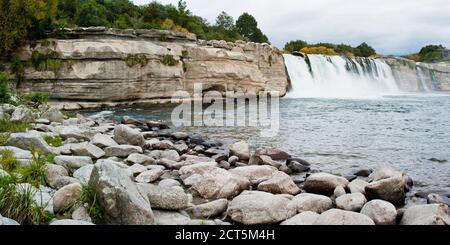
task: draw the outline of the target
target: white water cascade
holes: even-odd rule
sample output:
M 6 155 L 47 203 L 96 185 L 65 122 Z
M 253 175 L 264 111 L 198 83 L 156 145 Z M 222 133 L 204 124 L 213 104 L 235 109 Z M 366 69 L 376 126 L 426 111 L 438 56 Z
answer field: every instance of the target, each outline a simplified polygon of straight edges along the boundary
M 422 68 L 418 66 L 417 67 L 417 73 L 422 86 L 424 92 L 429 92 L 430 90 L 426 82 L 425 78 L 425 74 Z
M 364 58 L 347 58 L 339 56 L 309 55 L 305 58 L 291 55 L 284 55 L 285 61 L 290 78 L 292 87 L 291 91 L 287 94 L 286 98 L 311 98 L 315 97 L 322 98 L 376 98 L 388 94 L 397 93 L 398 89 L 391 68 L 383 61 L 378 59 Z

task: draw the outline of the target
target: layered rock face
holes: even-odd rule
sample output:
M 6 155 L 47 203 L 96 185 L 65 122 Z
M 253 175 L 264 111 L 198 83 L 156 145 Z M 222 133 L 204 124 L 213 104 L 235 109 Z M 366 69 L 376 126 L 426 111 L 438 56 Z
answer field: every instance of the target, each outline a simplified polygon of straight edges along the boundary
M 62 102 L 77 102 L 75 107 L 92 106 L 108 103 L 142 103 L 159 100 L 170 99 L 176 91 L 183 90 L 193 93 L 194 83 L 201 83 L 203 91 L 216 90 L 221 92 L 232 91 L 240 91 L 246 93 L 255 93 L 266 90 L 279 91 L 280 95 L 284 95 L 288 86 L 288 77 L 281 52 L 268 44 L 247 43 L 243 42 L 229 43 L 222 41 L 207 41 L 197 40 L 194 34 L 155 30 L 120 30 L 97 27 L 95 28 L 80 28 L 63 30 L 67 39 L 51 39 L 40 41 L 35 47 L 25 46 L 20 51 L 20 57 L 25 61 L 29 61 L 38 54 L 55 56 L 58 63 L 57 67 L 40 69 L 29 66 L 25 69 L 25 79 L 17 86 L 19 91 L 27 92 L 31 91 L 50 92 L 53 99 Z
M 439 63 L 422 63 L 400 58 L 385 58 L 384 60 L 389 64 L 400 90 L 405 91 L 412 91 L 412 92 L 433 90 L 438 91 L 450 91 L 450 63 L 443 62 Z

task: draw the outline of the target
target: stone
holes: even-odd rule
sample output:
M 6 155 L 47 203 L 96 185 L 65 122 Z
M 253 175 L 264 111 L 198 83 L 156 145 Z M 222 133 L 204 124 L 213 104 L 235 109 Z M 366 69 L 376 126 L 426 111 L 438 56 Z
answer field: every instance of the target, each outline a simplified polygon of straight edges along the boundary
M 158 186 L 163 187 L 172 187 L 181 186 L 180 182 L 176 181 L 178 180 L 170 179 L 165 179 L 161 180 L 158 184 Z
M 347 187 L 348 183 L 349 183 L 348 180 L 343 177 L 330 174 L 326 173 L 317 173 L 310 175 L 306 180 L 306 181 L 304 185 L 304 189 L 308 192 L 312 193 L 328 195 L 332 195 L 334 191 L 337 186 Z
M 237 156 L 230 156 L 228 160 L 228 162 L 232 165 L 233 165 L 240 160 L 239 159 Z
M 68 176 L 69 174 L 65 167 L 59 165 L 53 164 L 47 164 L 45 165 L 46 171 L 46 182 L 51 186 L 53 186 L 54 181 L 59 177 L 62 176 Z
M 134 154 L 130 154 L 125 161 L 126 163 L 131 164 L 138 164 L 146 166 L 148 165 L 152 165 L 156 164 L 155 159 L 149 156 L 142 154 L 136 153 L 132 153 Z
M 64 121 L 65 117 L 58 108 L 54 107 L 50 107 L 49 109 L 42 113 L 41 118 L 43 118 L 47 119 L 51 122 L 57 122 L 61 123 Z
M 238 167 L 230 170 L 228 170 L 232 173 L 242 176 L 246 178 L 250 181 L 252 185 L 256 185 L 260 183 L 270 179 L 275 173 L 280 172 L 275 168 L 271 166 L 264 165 L 258 166 L 260 165 L 253 165 L 251 166 Z
M 153 158 L 156 159 L 165 159 L 178 162 L 179 160 L 180 162 L 180 156 L 177 151 L 173 150 L 164 150 L 166 151 L 158 150 L 152 150 L 148 155 Z
M 171 137 L 176 140 L 187 140 L 189 138 L 189 134 L 184 132 L 175 132 L 171 134 Z
M 307 193 L 303 193 L 296 196 L 292 199 L 292 204 L 296 211 L 302 213 L 300 212 L 311 211 L 317 213 L 321 213 L 332 208 L 333 207 L 333 203 L 331 199 L 329 197 L 315 194 Z
M 295 215 L 295 216 L 284 221 L 279 225 L 313 225 L 317 219 L 320 215 L 314 212 L 308 211 Z
M 308 172 L 310 169 L 310 167 L 299 162 L 295 161 L 290 161 L 287 165 L 291 172 L 295 173 L 299 173 Z
M 248 225 L 271 224 L 275 224 L 292 217 L 296 214 L 295 208 L 289 205 L 290 199 L 283 195 L 276 195 L 269 193 L 257 191 L 244 191 L 243 193 L 233 199 L 230 203 L 227 212 L 228 216 L 234 221 L 241 224 Z
M 79 180 L 81 183 L 88 184 L 90 179 L 91 174 L 94 167 L 93 163 L 82 167 L 78 169 L 73 173 L 73 177 Z
M 145 171 L 139 174 L 135 179 L 136 182 L 141 183 L 152 183 L 159 179 L 164 173 L 164 172 L 163 168 L 156 168 L 154 169 Z
M 141 147 L 145 145 L 145 140 L 140 131 L 136 129 L 133 129 L 128 126 L 124 125 L 116 125 L 114 129 L 114 140 L 119 144 L 129 145 L 133 145 Z
M 241 142 L 237 142 L 229 146 L 230 153 L 238 157 L 242 160 L 249 160 L 250 156 L 250 148 L 249 144 L 245 141 L 239 141 Z
M 346 194 L 346 193 L 345 189 L 341 186 L 337 186 L 334 191 L 333 194 L 334 197 L 336 198 Z
M 6 141 L 5 145 L 10 146 L 12 146 L 25 150 L 33 149 L 42 151 L 45 154 L 52 154 L 54 153 L 54 149 L 49 145 L 45 142 L 41 135 L 36 131 L 28 131 L 30 132 L 20 133 L 13 133 L 11 134 L 9 139 Z
M 363 180 L 357 179 L 356 179 L 352 181 L 348 184 L 348 189 L 349 189 L 351 193 L 361 193 L 365 195 L 365 188 L 369 183 Z
M 268 192 L 275 194 L 286 194 L 295 195 L 299 193 L 300 192 L 300 188 L 294 183 L 290 176 L 285 173 L 278 171 L 269 179 L 260 183 L 257 188 L 258 190 Z
M 65 186 L 76 183 L 81 183 L 78 179 L 68 176 L 59 176 L 52 182 L 52 186 L 51 187 L 56 189 L 60 189 Z
M 189 195 L 182 190 L 177 189 L 169 187 L 164 187 L 148 184 L 138 184 L 138 189 L 143 195 L 147 196 L 149 200 L 152 207 L 156 209 L 171 210 L 182 210 L 190 207 L 190 199 Z
M 144 166 L 139 164 L 136 164 L 132 165 L 132 166 L 128 168 L 128 171 L 134 176 L 135 176 L 145 171 L 147 171 L 147 168 Z
M 10 120 L 12 122 L 21 122 L 30 123 L 34 122 L 36 118 L 35 117 L 32 110 L 23 106 L 18 106 L 20 107 L 16 107 L 16 108 L 12 114 Z
M 123 116 L 121 122 L 121 124 L 127 124 L 136 126 L 140 126 L 144 125 L 144 123 L 136 119 L 132 118 L 131 118 L 128 116 Z
M 359 193 L 346 194 L 336 198 L 335 202 L 337 207 L 337 208 L 349 211 L 352 211 L 359 212 L 367 201 L 364 195 L 358 192 Z
M 76 208 L 73 212 L 71 216 L 73 220 L 85 221 L 86 222 L 92 223 L 92 220 L 90 216 L 89 215 L 87 208 L 85 206 L 81 206 L 77 208 Z
M 234 197 L 250 186 L 250 181 L 246 178 L 215 166 L 208 163 L 204 163 L 202 164 L 196 164 L 183 167 L 179 170 L 180 175 L 185 185 L 192 187 L 190 189 L 202 197 L 208 199 L 217 199 Z
M 18 222 L 12 219 L 11 219 L 4 217 L 3 218 L 0 214 L 0 226 L 7 225 L 21 225 Z
M 374 170 L 368 169 L 361 169 L 356 171 L 352 174 L 359 177 L 369 177 L 370 175 L 373 171 Z
M 255 155 L 260 155 L 258 156 L 265 155 L 266 155 L 270 157 L 274 160 L 280 160 L 282 161 L 287 160 L 291 158 L 291 155 L 288 153 L 279 149 L 275 148 L 262 148 L 256 150 Z
M 390 202 L 394 204 L 400 204 L 404 203 L 406 195 L 404 189 L 405 184 L 403 177 L 400 173 L 399 175 L 392 177 L 384 179 L 379 180 L 371 183 L 365 187 L 365 191 L 367 199 L 371 200 L 375 199 L 379 199 L 384 200 Z
M 82 191 L 82 186 L 78 183 L 74 183 L 63 187 L 54 193 L 53 198 L 53 205 L 54 211 L 55 213 L 59 213 L 65 211 L 70 208 L 80 199 Z
M 226 212 L 228 205 L 228 200 L 226 199 L 219 199 L 214 201 L 194 206 L 187 209 L 186 208 L 186 212 L 190 215 L 191 218 L 200 219 L 208 219 L 210 218 L 219 216 L 225 212 Z
M 383 165 L 378 167 L 369 175 L 368 179 L 370 183 L 376 181 L 393 177 L 398 175 L 402 173 L 398 171 L 389 166 L 385 165 Z
M 82 226 L 89 225 L 94 225 L 93 223 L 85 221 L 80 220 L 66 219 L 62 219 L 64 220 L 59 220 L 53 221 L 48 225 L 55 225 L 70 226 L 74 226 L 78 225 Z
M 367 216 L 366 215 L 350 211 L 341 210 L 337 209 L 331 209 L 326 211 L 320 215 L 314 223 L 314 225 L 375 225 L 374 221 Z
M 118 146 L 113 146 L 105 148 L 105 155 L 108 157 L 120 157 L 125 158 L 132 154 L 137 153 L 142 154 L 143 152 L 142 148 L 138 146 L 130 145 L 116 145 Z
M 154 140 L 148 141 L 146 143 L 146 147 L 147 149 L 158 150 L 167 150 L 174 149 L 174 145 L 171 141 L 167 140 L 164 140 L 160 141 L 156 139 L 152 139 Z
M 261 164 L 263 165 L 267 165 L 272 166 L 278 169 L 282 166 L 282 163 L 272 160 L 272 158 L 270 156 L 262 155 L 260 156 L 259 156 L 261 160 Z
M 112 146 L 116 146 L 119 144 L 113 140 L 110 136 L 102 134 L 98 133 L 100 134 L 96 134 L 91 141 L 91 145 L 92 144 L 100 148 L 106 148 Z
M 220 161 L 219 166 L 221 168 L 228 170 L 232 167 L 231 166 L 228 162 L 223 160 L 224 161 Z
M 450 210 L 448 205 L 442 204 L 429 204 L 425 205 L 421 205 L 413 206 L 408 208 L 404 211 L 403 216 L 400 223 L 402 225 L 450 225 Z
M 175 149 L 178 153 L 182 154 L 188 151 L 189 149 L 188 145 L 184 143 L 177 143 L 173 145 L 173 149 Z
M 448 197 L 437 194 L 429 194 L 427 197 L 427 203 L 430 204 L 444 204 L 448 206 L 450 206 L 450 198 Z
M 33 156 L 31 152 L 27 150 L 25 150 L 12 146 L 0 146 L 0 152 L 6 150 L 11 152 L 16 159 L 31 159 Z
M 394 205 L 388 202 L 381 200 L 374 200 L 367 202 L 362 208 L 360 213 L 366 215 L 372 219 L 375 223 L 377 225 L 395 225 L 396 223 L 397 211 Z
M 76 156 L 87 156 L 93 159 L 98 159 L 104 156 L 105 156 L 105 152 L 100 148 L 94 145 L 87 142 L 82 143 L 71 145 L 71 152 Z
M 161 121 L 157 121 L 147 120 L 146 123 L 147 127 L 152 128 L 159 128 L 160 130 L 165 129 L 169 129 L 170 127 L 168 125 Z
M 154 217 L 148 198 L 142 195 L 133 181 L 128 171 L 121 168 L 111 162 L 104 161 L 95 163 L 89 183 L 89 185 L 96 193 L 100 204 L 105 210 L 105 219 L 108 224 L 137 225 L 145 225 L 154 224 Z
M 56 156 L 54 159 L 55 164 L 62 166 L 71 172 L 73 172 L 84 166 L 88 165 L 92 165 L 93 163 L 92 159 L 88 156 Z
M 164 226 L 171 225 L 189 225 L 190 221 L 191 221 L 189 217 L 185 216 L 178 212 L 172 212 L 159 210 L 155 210 L 154 213 L 155 225 L 166 225 Z

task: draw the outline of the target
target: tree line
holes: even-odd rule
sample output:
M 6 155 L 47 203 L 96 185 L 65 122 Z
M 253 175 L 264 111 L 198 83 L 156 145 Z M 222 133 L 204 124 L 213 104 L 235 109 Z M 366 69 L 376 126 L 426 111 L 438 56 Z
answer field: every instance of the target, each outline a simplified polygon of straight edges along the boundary
M 0 57 L 4 58 L 10 56 L 16 48 L 26 40 L 33 40 L 45 37 L 50 32 L 56 29 L 70 27 L 102 26 L 125 29 L 168 29 L 181 32 L 190 32 L 196 34 L 199 39 L 211 40 L 213 39 L 231 41 L 242 40 L 262 43 L 269 42 L 268 38 L 261 30 L 256 19 L 250 13 L 243 13 L 236 21 L 225 12 L 220 13 L 215 22 L 211 24 L 205 19 L 192 13 L 188 8 L 185 1 L 180 0 L 176 6 L 171 4 L 162 4 L 155 1 L 142 6 L 137 6 L 129 0 L 0 0 L 0 41 Z
M 377 55 L 375 49 L 365 42 L 356 47 L 351 46 L 346 44 L 319 43 L 313 44 L 309 44 L 305 41 L 301 40 L 297 40 L 295 41 L 291 41 L 285 44 L 284 50 L 288 52 L 296 52 L 294 51 L 310 54 L 338 55 L 343 55 L 349 57 L 356 57 L 354 56 L 363 57 L 369 57 Z

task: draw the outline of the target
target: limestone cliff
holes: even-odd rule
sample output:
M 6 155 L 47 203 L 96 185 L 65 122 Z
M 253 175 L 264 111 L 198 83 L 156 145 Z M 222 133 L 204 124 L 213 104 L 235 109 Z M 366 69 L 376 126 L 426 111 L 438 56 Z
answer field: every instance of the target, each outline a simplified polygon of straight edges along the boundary
M 27 92 L 31 91 L 50 92 L 53 99 L 68 109 L 72 109 L 123 104 L 127 105 L 149 103 L 170 99 L 173 93 L 179 90 L 193 91 L 193 83 L 202 83 L 204 90 L 255 92 L 266 90 L 278 91 L 284 95 L 288 86 L 288 77 L 281 52 L 268 44 L 261 44 L 241 42 L 232 43 L 223 41 L 207 41 L 197 40 L 194 34 L 173 32 L 160 30 L 119 30 L 100 27 L 94 28 L 85 28 L 67 29 L 63 31 L 65 38 L 41 40 L 34 45 L 28 45 L 22 48 L 19 53 L 23 61 L 35 61 L 39 55 L 53 59 L 54 64 L 38 66 L 28 65 L 25 70 L 25 80 L 16 85 L 19 91 Z

